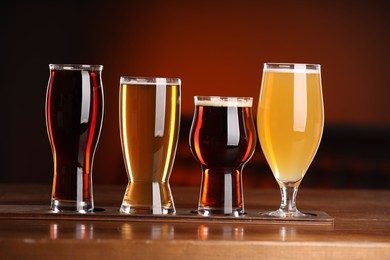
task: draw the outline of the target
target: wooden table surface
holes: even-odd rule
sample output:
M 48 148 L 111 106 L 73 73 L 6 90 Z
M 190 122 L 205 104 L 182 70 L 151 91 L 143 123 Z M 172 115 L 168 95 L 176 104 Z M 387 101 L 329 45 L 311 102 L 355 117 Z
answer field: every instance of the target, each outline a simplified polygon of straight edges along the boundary
M 321 225 L 294 223 L 234 222 L 228 223 L 208 218 L 200 221 L 143 221 L 132 217 L 117 219 L 92 219 L 85 215 L 75 219 L 44 218 L 26 213 L 15 216 L 0 213 L 0 259 L 125 259 L 196 259 L 236 259 L 241 256 L 247 259 L 279 259 L 283 258 L 296 259 L 390 259 L 390 190 L 306 190 L 302 187 L 298 195 L 298 207 L 303 211 L 324 211 L 334 218 L 334 222 Z M 45 208 L 49 206 L 51 187 L 46 185 L 16 184 L 0 184 L 0 205 L 2 209 L 20 208 L 20 210 L 37 207 Z M 276 209 L 280 201 L 279 190 L 261 190 L 249 189 L 244 191 L 246 210 L 261 211 Z M 94 188 L 95 207 L 119 209 L 125 188 L 120 186 L 98 186 Z M 198 197 L 198 187 L 172 187 L 176 209 L 196 208 Z

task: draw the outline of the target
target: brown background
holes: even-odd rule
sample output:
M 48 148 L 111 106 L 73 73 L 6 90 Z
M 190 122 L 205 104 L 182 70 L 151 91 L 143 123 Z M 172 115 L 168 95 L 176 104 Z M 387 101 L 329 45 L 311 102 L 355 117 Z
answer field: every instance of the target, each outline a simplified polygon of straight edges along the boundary
M 140 76 L 180 77 L 182 81 L 182 136 L 176 165 L 172 177 L 173 184 L 198 184 L 200 177 L 199 168 L 190 155 L 186 136 L 193 110 L 193 95 L 254 96 L 256 109 L 264 62 L 289 62 L 318 63 L 322 65 L 322 73 L 326 123 L 323 141 L 313 167 L 309 172 L 307 182 L 316 182 L 316 186 L 325 186 L 324 181 L 309 177 L 314 174 L 328 180 L 327 186 L 346 187 L 348 176 L 341 180 L 327 178 L 331 172 L 337 175 L 356 169 L 386 188 L 390 182 L 389 150 L 390 116 L 389 94 L 390 80 L 390 4 L 386 1 L 258 1 L 137 1 L 34 1 L 34 3 L 17 1 L 2 8 L 1 22 L 1 46 L 3 57 L 1 64 L 1 142 L 0 146 L 1 160 L 0 182 L 52 182 L 52 158 L 45 125 L 44 109 L 49 63 L 104 64 L 103 78 L 105 95 L 105 114 L 103 130 L 95 158 L 94 179 L 96 183 L 127 183 L 119 144 L 118 100 L 119 76 Z M 271 175 L 263 160 L 260 147 L 247 168 L 248 176 Z M 376 179 L 367 175 L 378 169 L 387 176 Z M 351 161 L 350 165 L 340 169 L 338 160 Z M 381 158 L 378 163 L 371 160 L 370 154 Z M 195 168 L 183 170 L 183 163 Z M 363 166 L 358 163 L 363 159 L 369 160 Z

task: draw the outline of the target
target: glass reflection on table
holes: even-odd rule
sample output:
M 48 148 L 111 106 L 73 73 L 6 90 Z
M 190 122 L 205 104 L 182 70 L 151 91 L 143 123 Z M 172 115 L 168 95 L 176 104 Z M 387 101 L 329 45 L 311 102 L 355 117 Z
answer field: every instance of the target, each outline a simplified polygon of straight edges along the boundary
M 244 237 L 244 227 L 240 226 L 232 225 L 222 225 L 224 226 L 216 225 L 218 226 L 212 225 L 208 225 L 202 224 L 198 226 L 198 238 L 201 240 L 206 240 L 210 239 L 214 237 L 218 237 L 222 236 L 223 240 L 227 239 L 242 240 Z
M 94 229 L 93 224 L 87 223 L 76 223 L 74 227 L 74 232 L 70 232 L 68 231 L 72 231 L 69 227 L 69 226 L 62 225 L 59 223 L 50 223 L 50 232 L 49 230 L 50 238 L 51 240 L 55 240 L 60 238 L 71 238 L 79 240 L 90 240 L 94 238 Z M 72 236 L 68 237 L 67 237 L 69 233 Z
M 173 225 L 167 224 L 153 223 L 149 226 L 141 226 L 136 224 L 138 223 L 125 223 L 121 225 L 120 229 L 121 233 L 121 237 L 124 239 L 129 239 L 129 240 L 133 239 L 138 236 L 136 235 L 142 234 L 146 234 L 150 239 L 155 240 L 170 240 L 174 239 L 175 234 L 175 230 Z

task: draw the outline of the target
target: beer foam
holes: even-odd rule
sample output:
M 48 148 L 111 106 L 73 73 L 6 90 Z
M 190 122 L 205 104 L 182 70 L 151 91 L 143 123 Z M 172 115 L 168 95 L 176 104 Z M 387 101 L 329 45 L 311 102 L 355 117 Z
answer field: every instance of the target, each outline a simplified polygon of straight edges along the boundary
M 319 70 L 309 69 L 283 69 L 267 68 L 269 69 L 264 69 L 264 72 L 268 72 L 283 73 L 299 73 L 314 74 L 318 74 L 320 73 Z
M 252 107 L 253 98 L 231 98 L 227 97 L 223 98 L 217 97 L 214 98 L 212 97 L 208 100 L 200 100 L 196 98 L 195 99 L 195 106 L 204 106 L 225 107 L 233 107 L 231 106 L 240 107 Z
M 154 85 L 152 86 L 159 85 L 163 85 L 170 86 L 181 85 L 181 80 L 178 78 L 162 78 L 142 77 L 136 77 L 122 76 L 120 79 L 120 84 L 127 84 L 146 85 Z
M 319 69 L 307 68 L 306 69 L 306 64 L 294 64 L 293 63 L 294 67 L 291 67 L 291 65 L 287 64 L 284 66 L 282 63 L 279 68 L 264 68 L 263 72 L 267 72 L 286 73 L 298 73 L 315 74 L 319 74 L 320 72 L 320 66 L 318 65 L 314 65 L 319 67 L 317 68 Z M 308 65 L 311 67 L 313 67 L 313 65 Z

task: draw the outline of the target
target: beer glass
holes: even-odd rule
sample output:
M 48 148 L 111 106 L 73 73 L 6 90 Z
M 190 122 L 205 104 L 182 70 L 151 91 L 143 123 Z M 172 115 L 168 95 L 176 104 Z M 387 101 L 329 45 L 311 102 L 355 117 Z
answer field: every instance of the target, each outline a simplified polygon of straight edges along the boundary
M 202 177 L 198 207 L 198 214 L 205 216 L 216 215 L 227 215 L 238 216 L 244 214 L 244 203 L 242 183 L 242 172 L 244 166 L 252 156 L 254 152 L 257 140 L 255 127 L 252 112 L 252 97 L 225 97 L 203 96 L 194 96 L 195 108 L 189 139 L 190 147 L 193 155 L 201 165 Z
M 103 113 L 103 89 L 101 76 L 103 65 L 75 65 L 49 64 L 50 74 L 46 96 L 46 120 L 47 130 L 52 150 L 54 166 L 54 175 L 52 191 L 51 208 L 54 212 L 65 211 L 76 211 L 82 213 L 92 211 L 94 207 L 92 184 L 92 172 L 93 160 L 102 125 Z
M 134 214 L 171 214 L 175 213 L 174 203 L 169 184 L 169 180 L 174 162 L 178 140 L 181 109 L 181 80 L 170 78 L 148 78 L 120 77 L 120 131 L 122 151 L 129 182 L 121 207 L 119 212 Z
M 263 152 L 277 182 L 280 187 L 282 199 L 280 209 L 263 214 L 278 217 L 304 217 L 308 214 L 301 213 L 296 207 L 296 198 L 299 185 L 313 159 L 318 148 L 322 136 L 324 119 L 322 89 L 321 84 L 320 65 L 310 64 L 287 64 L 265 63 L 264 68 L 257 116 L 258 134 Z

